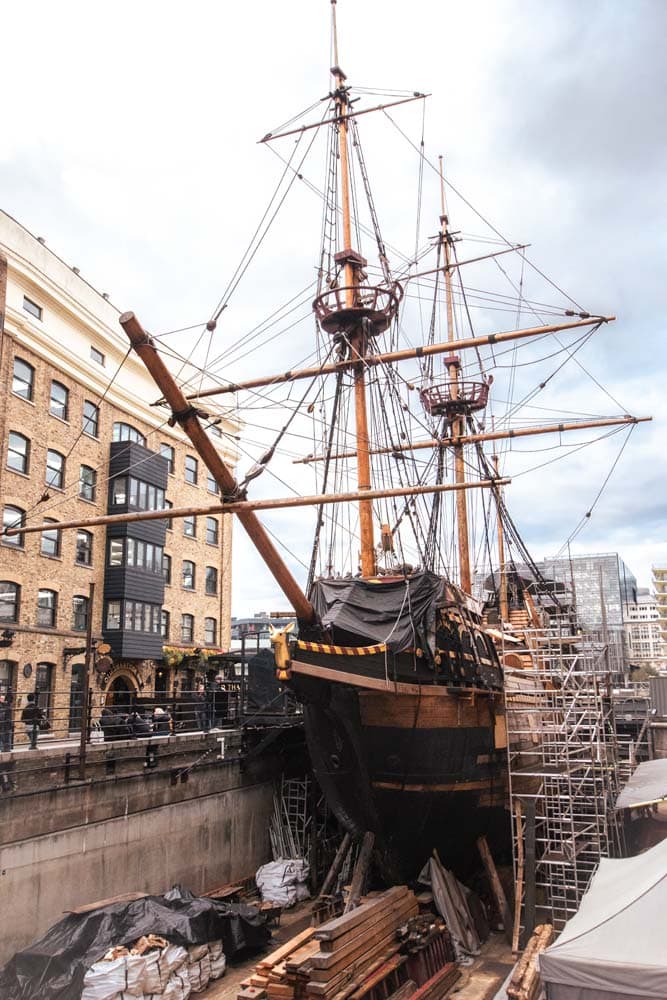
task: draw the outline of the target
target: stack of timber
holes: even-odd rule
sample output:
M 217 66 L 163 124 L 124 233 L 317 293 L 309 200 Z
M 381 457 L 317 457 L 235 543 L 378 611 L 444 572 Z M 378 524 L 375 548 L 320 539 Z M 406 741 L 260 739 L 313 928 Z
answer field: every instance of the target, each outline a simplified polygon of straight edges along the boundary
M 309 927 L 263 958 L 255 967 L 249 978 L 242 982 L 242 991 L 238 995 L 241 1000 L 258 1000 L 267 996 L 275 1000 L 304 996 L 306 982 L 299 974 L 299 969 L 309 956 L 319 950 L 319 944 L 312 940 L 316 928 Z
M 406 956 L 399 954 L 402 946 L 396 931 L 418 913 L 418 903 L 413 893 L 404 886 L 398 886 L 372 897 L 368 897 L 356 908 L 318 927 L 309 928 L 260 961 L 249 978 L 243 982 L 239 1000 L 316 1000 L 372 1000 L 380 993 L 385 997 L 401 989 L 401 1000 L 407 1000 L 411 989 L 405 987 L 407 977 Z
M 538 956 L 551 942 L 554 936 L 553 927 L 549 924 L 543 924 L 536 928 L 514 970 L 506 991 L 510 1000 L 536 1000 L 541 987 L 538 963 Z

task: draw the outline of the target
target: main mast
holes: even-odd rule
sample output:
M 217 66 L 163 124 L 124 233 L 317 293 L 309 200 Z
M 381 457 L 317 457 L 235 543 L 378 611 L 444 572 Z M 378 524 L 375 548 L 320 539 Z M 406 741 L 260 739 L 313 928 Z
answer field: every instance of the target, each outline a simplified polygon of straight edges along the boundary
M 353 246 L 352 232 L 349 97 L 345 74 L 339 66 L 336 21 L 336 0 L 332 0 L 333 64 L 331 71 L 335 84 L 333 95 L 338 142 L 340 178 L 340 205 L 342 220 L 342 247 L 335 255 L 334 259 L 342 275 L 342 285 L 336 283 L 333 288 L 316 299 L 313 306 L 321 327 L 338 342 L 352 364 L 354 387 L 357 488 L 362 493 L 371 489 L 371 473 L 366 392 L 365 360 L 370 342 L 389 326 L 396 313 L 402 292 L 398 284 L 391 287 L 371 287 L 365 284 L 367 262 Z M 359 501 L 360 567 L 362 577 L 372 577 L 376 571 L 372 502 L 363 498 Z
M 443 244 L 445 263 L 445 283 L 447 326 L 447 339 L 457 339 L 457 332 L 454 322 L 451 265 L 451 254 L 452 236 L 449 230 L 449 223 L 446 204 L 442 155 L 439 159 L 441 196 L 441 240 Z M 464 490 L 457 491 L 456 501 L 459 569 L 460 587 L 469 595 L 472 590 L 469 545 L 467 501 Z M 444 358 L 444 364 L 449 375 L 450 385 L 450 397 L 455 403 L 460 397 L 459 377 L 461 364 L 458 355 L 453 354 Z M 453 446 L 455 482 L 461 486 L 465 484 L 464 448 L 460 442 Z M 465 432 L 465 415 L 460 411 L 452 423 L 452 437 L 462 437 Z

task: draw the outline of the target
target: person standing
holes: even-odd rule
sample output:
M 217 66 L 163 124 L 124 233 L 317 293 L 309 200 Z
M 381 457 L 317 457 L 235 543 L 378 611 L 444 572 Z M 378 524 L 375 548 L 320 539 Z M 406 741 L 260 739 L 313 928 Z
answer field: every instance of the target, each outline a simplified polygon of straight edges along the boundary
M 26 735 L 30 741 L 30 749 L 36 749 L 41 724 L 44 722 L 44 713 L 37 703 L 34 692 L 27 695 L 27 703 L 22 711 L 21 720 L 24 723 Z
M 12 709 L 11 696 L 4 692 L 0 692 L 0 752 L 9 752 L 12 748 Z
M 198 729 L 207 732 L 210 727 L 209 722 L 209 712 L 208 695 L 206 687 L 203 683 L 199 683 L 194 697 L 195 705 L 195 710 Z
M 169 713 L 160 706 L 156 706 L 152 716 L 153 729 L 154 733 L 161 735 L 169 735 L 171 731 L 171 717 Z

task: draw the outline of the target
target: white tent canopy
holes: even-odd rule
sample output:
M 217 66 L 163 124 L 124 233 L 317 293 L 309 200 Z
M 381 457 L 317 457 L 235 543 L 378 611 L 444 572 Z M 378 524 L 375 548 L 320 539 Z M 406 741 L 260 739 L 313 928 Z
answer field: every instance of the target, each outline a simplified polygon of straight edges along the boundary
M 637 808 L 655 803 L 667 798 L 667 758 L 647 761 L 638 766 L 622 790 L 616 802 L 616 809 Z
M 667 997 L 667 839 L 644 854 L 628 859 L 603 859 L 577 913 L 567 924 L 556 942 L 540 956 L 541 977 L 546 986 L 548 1000 L 663 1000 Z

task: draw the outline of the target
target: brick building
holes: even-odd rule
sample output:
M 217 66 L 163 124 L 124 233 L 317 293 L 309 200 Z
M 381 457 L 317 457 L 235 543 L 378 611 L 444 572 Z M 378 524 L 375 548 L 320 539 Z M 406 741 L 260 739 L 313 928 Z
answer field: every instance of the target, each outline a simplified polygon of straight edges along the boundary
M 175 689 L 187 689 L 204 670 L 206 653 L 230 647 L 231 517 L 219 515 L 57 531 L 57 522 L 131 511 L 214 504 L 218 488 L 184 434 L 168 424 L 168 410 L 150 405 L 160 395 L 140 360 L 131 351 L 118 321 L 119 311 L 42 243 L 7 215 L 0 213 L 0 476 L 3 527 L 54 522 L 51 531 L 0 538 L 0 691 L 13 691 L 15 739 L 23 738 L 19 717 L 29 692 L 36 692 L 58 736 L 77 729 L 79 723 L 87 617 L 92 614 L 93 640 L 111 645 L 111 666 L 93 674 L 93 709 L 96 714 L 106 702 L 134 696 L 171 697 Z M 211 406 L 208 432 L 224 460 L 234 464 L 233 436 L 239 429 L 230 412 Z

